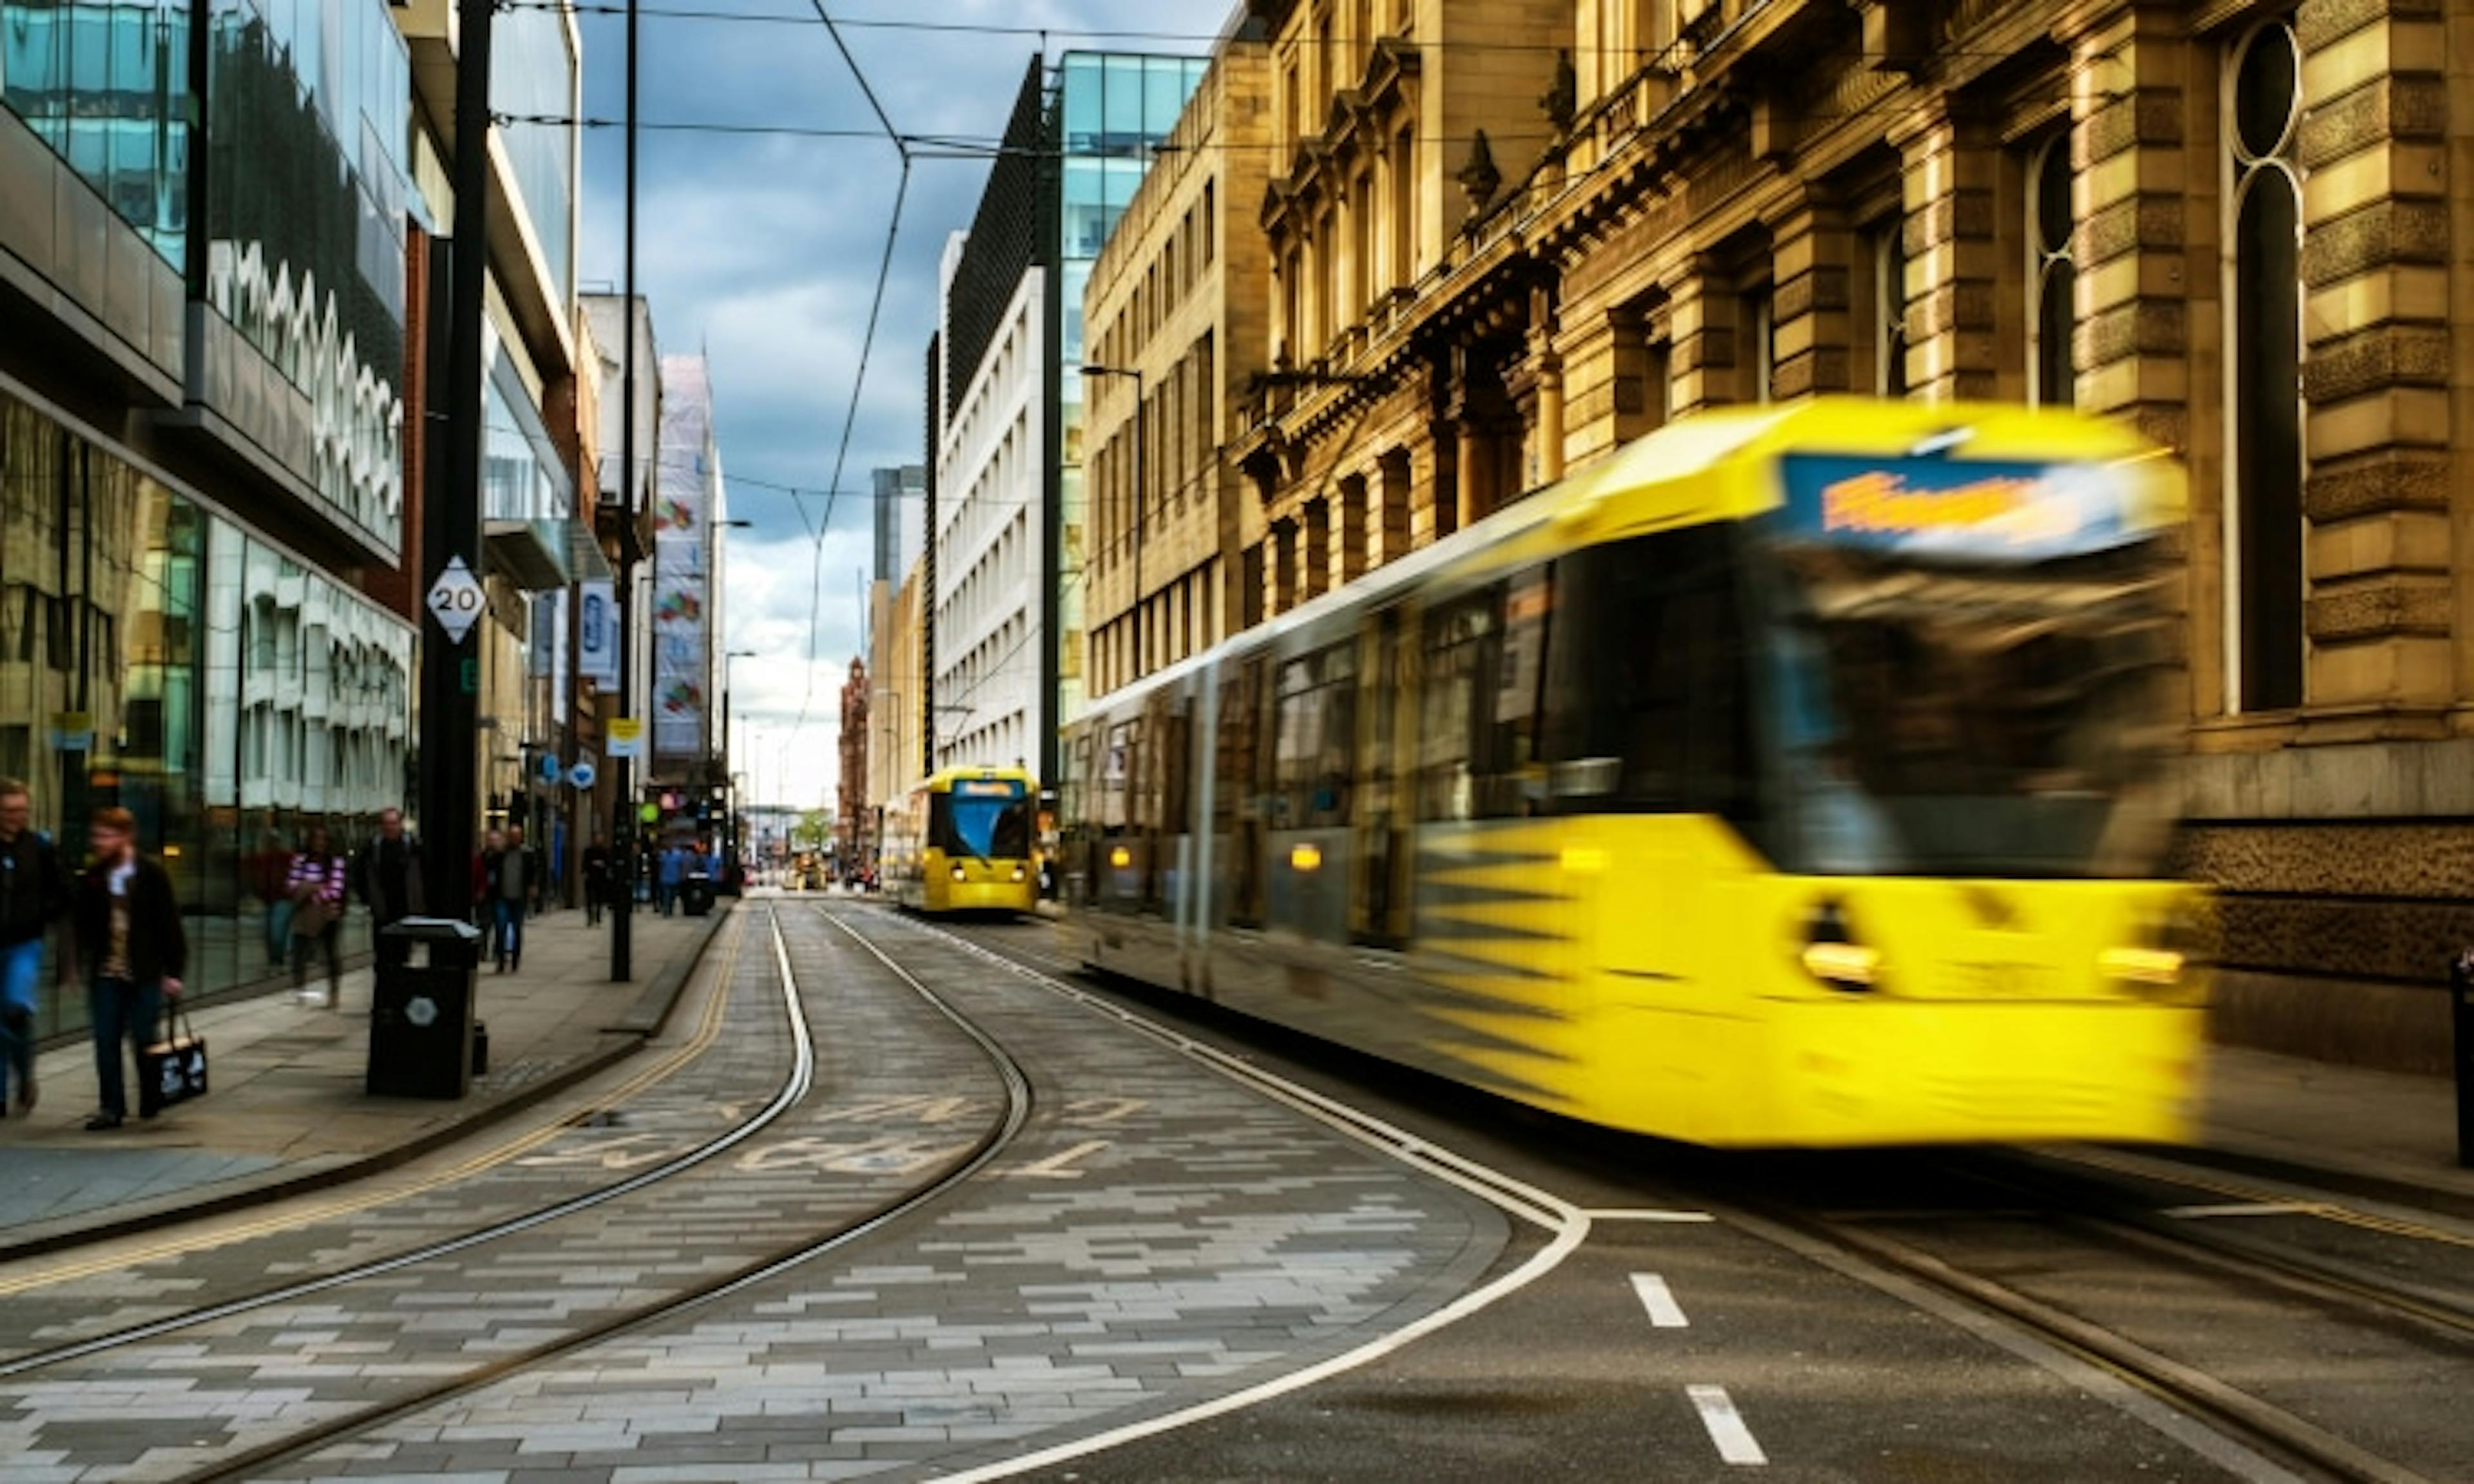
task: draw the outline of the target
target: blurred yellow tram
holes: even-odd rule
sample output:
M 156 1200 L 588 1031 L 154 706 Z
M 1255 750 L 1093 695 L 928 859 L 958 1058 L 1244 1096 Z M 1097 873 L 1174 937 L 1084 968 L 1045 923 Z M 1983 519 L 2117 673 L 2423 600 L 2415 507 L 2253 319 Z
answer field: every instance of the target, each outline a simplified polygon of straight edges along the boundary
M 1031 774 L 1018 768 L 964 767 L 940 771 L 915 785 L 902 802 L 885 812 L 881 868 L 884 884 L 901 905 L 931 914 L 972 912 L 1030 912 L 1035 907 L 1037 866 L 1033 838 L 1038 791 Z
M 1101 699 L 1064 736 L 1059 869 L 1073 941 L 1087 961 L 1582 1120 L 1714 1146 L 1819 1146 L 2066 1138 L 2173 1141 L 2187 1137 L 2200 1068 L 2208 903 L 2193 887 L 2155 878 L 2171 816 L 2163 767 L 2182 672 L 2164 539 L 2183 516 L 2179 469 L 2120 425 L 2057 412 L 1826 399 L 1694 417 L 1620 449 L 1590 469 L 1214 650 Z

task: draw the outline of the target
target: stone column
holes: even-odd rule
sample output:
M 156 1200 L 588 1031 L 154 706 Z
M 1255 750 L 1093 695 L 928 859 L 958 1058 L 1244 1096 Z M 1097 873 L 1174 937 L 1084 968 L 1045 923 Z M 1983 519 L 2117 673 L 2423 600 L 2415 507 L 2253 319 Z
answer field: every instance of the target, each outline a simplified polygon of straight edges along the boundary
M 1740 305 L 1719 264 L 1706 256 L 1695 258 L 1686 273 L 1668 288 L 1674 408 L 1679 416 L 1739 400 Z
M 1413 499 L 1411 455 L 1406 447 L 1390 450 L 1378 460 L 1377 476 L 1379 487 L 1374 496 L 1378 506 L 1377 516 L 1370 524 L 1371 562 L 1378 566 L 1400 559 L 1411 549 Z
M 1852 387 L 1852 279 L 1856 245 L 1843 206 L 1807 186 L 1783 213 L 1772 219 L 1774 397 L 1783 400 L 1848 390 Z
M 1911 396 L 1929 401 L 1993 397 L 1996 390 L 1996 287 L 1999 267 L 1994 217 L 2000 158 L 1998 134 L 1986 121 L 1964 111 L 1944 96 L 1921 106 L 1892 129 L 1891 142 L 1902 151 L 1909 332 L 1907 378 Z
M 1366 475 L 1345 475 L 1339 491 L 1341 527 L 1331 547 L 1331 586 L 1337 586 L 1366 573 Z
M 2438 0 L 2302 0 L 2294 24 L 2305 56 L 2299 159 L 2303 167 L 2306 456 L 2308 700 L 2313 706 L 2387 703 L 2434 707 L 2474 692 L 2474 642 L 2452 642 L 2452 634 L 2474 637 L 2474 584 L 2451 584 L 2452 519 L 2474 530 L 2474 493 L 2450 473 L 2452 368 L 2474 369 L 2474 355 L 2450 344 L 2452 214 L 2451 189 L 2450 83 L 2474 83 L 2474 63 L 2448 76 L 2449 30 Z

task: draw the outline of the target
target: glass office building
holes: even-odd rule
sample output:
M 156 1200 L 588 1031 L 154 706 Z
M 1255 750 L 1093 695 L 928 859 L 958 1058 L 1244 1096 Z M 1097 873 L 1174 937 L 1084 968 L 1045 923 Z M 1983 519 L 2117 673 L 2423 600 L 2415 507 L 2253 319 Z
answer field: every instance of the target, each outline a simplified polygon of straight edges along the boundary
M 1057 419 L 1060 435 L 1057 572 L 1083 573 L 1089 556 L 1083 538 L 1087 517 L 1081 440 L 1086 385 L 1077 370 L 1086 361 L 1081 309 L 1093 266 L 1150 167 L 1152 147 L 1168 136 L 1210 65 L 1208 57 L 1068 53 L 1061 60 L 1056 107 L 1061 161 L 1058 263 L 1059 365 Z M 1061 579 L 1056 586 L 1057 683 L 1055 714 L 1061 724 L 1078 714 L 1086 696 L 1077 658 L 1085 653 L 1082 584 Z
M 285 944 L 269 932 L 285 865 L 310 823 L 327 824 L 339 850 L 367 838 L 376 809 L 403 802 L 411 744 L 413 625 L 357 593 L 351 569 L 390 566 L 402 546 L 409 53 L 382 0 L 0 0 L 0 251 L 51 293 L 0 301 L 0 774 L 28 783 L 37 823 L 82 860 L 87 812 L 113 803 L 136 813 L 141 846 L 169 866 L 191 939 L 190 986 L 207 995 L 268 978 Z M 39 1026 L 48 1035 L 83 1021 L 84 995 L 59 996 L 45 976 Z M 367 929 L 349 919 L 347 947 Z
M 283 944 L 269 933 L 289 856 L 311 823 L 326 823 L 339 850 L 368 838 L 377 810 L 402 802 L 409 757 L 414 635 L 411 627 L 85 428 L 0 382 L 0 774 L 28 783 L 36 821 L 82 859 L 84 820 L 93 807 L 118 803 L 137 814 L 140 843 L 169 867 L 191 941 L 190 986 L 207 995 L 275 973 Z M 84 995 L 60 996 L 46 974 L 38 1027 L 47 1034 L 84 1021 Z M 366 918 L 347 918 L 347 949 L 360 948 Z

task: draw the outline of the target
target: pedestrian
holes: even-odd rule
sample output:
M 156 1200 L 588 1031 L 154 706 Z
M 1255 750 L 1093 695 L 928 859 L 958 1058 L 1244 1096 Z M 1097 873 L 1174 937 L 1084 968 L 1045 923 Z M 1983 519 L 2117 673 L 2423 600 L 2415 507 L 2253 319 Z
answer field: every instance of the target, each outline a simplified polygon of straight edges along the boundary
M 64 957 L 62 979 L 69 982 L 85 969 L 99 1093 L 98 1111 L 84 1125 L 90 1132 L 117 1129 L 127 1115 L 124 1042 L 139 1051 L 155 1042 L 162 1001 L 182 994 L 187 943 L 169 874 L 159 863 L 136 850 L 134 817 L 124 807 L 96 808 L 88 826 L 92 862 L 77 882 L 71 911 L 74 952 Z
M 660 856 L 658 881 L 661 916 L 672 917 L 687 873 L 687 851 L 674 842 L 663 850 Z
M 521 827 L 507 831 L 490 830 L 481 867 L 483 909 L 490 915 L 497 972 L 520 971 L 524 914 L 528 892 L 528 853 L 523 848 Z
M 378 834 L 359 854 L 352 873 L 354 889 L 371 910 L 376 956 L 380 967 L 400 966 L 408 961 L 408 945 L 390 937 L 383 929 L 407 918 L 424 915 L 425 909 L 423 855 L 419 845 L 406 834 L 401 810 L 389 807 L 378 815 Z
M 302 849 L 294 854 L 284 886 L 293 909 L 290 927 L 293 980 L 296 993 L 304 992 L 308 963 L 313 953 L 323 947 L 327 968 L 326 1008 L 336 1008 L 340 999 L 340 931 L 346 900 L 348 874 L 346 858 L 332 850 L 326 826 L 313 824 L 306 833 Z
M 608 848 L 597 836 L 582 851 L 581 879 L 589 927 L 599 925 L 606 899 L 611 889 L 610 875 L 612 868 L 611 853 Z
M 9 1109 L 10 1075 L 15 1074 L 15 1107 L 20 1113 L 31 1113 L 36 1103 L 34 1016 L 45 934 L 67 911 L 69 884 L 52 838 L 31 827 L 31 797 L 27 786 L 17 779 L 0 777 L 0 1116 Z

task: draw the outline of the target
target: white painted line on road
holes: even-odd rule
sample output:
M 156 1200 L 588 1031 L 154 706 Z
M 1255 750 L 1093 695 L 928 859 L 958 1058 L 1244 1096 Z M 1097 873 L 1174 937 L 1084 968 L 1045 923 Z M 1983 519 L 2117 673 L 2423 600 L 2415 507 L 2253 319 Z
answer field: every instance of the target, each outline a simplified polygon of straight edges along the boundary
M 1589 1209 L 1586 1213 L 1592 1222 L 1627 1222 L 1698 1224 L 1714 1222 L 1714 1217 L 1710 1212 L 1678 1209 Z
M 1687 1328 L 1689 1323 L 1662 1278 L 1657 1274 L 1636 1273 L 1631 1276 L 1631 1283 L 1655 1328 Z
M 1765 1466 L 1766 1456 L 1723 1387 L 1712 1385 L 1691 1385 L 1686 1392 L 1725 1464 L 1743 1466 Z
M 2227 1217 L 2272 1216 L 2315 1213 L 2319 1208 L 2305 1203 L 2244 1203 L 2239 1204 L 2187 1206 L 2165 1209 L 2160 1214 L 2176 1219 L 2206 1219 Z

